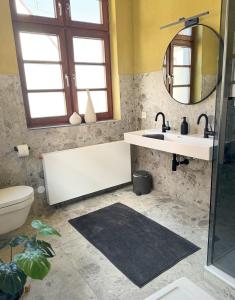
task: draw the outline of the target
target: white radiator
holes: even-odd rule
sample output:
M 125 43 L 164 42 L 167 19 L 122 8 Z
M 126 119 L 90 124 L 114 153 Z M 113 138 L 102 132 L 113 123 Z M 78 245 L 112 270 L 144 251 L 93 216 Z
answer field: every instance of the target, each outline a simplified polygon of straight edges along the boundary
M 96 192 L 120 185 L 131 181 L 131 166 L 130 145 L 122 141 L 115 142 L 84 147 L 50 153 L 43 154 L 43 165 L 48 201 L 50 205 L 59 203 Z

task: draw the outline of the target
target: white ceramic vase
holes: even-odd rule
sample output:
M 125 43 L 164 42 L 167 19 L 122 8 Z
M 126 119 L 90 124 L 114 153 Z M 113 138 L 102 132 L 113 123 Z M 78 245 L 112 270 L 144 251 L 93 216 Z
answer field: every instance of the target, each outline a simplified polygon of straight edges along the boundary
M 85 113 L 85 117 L 84 118 L 86 123 L 93 123 L 97 121 L 96 113 L 95 113 L 93 104 L 92 99 L 90 93 L 89 89 L 88 91 L 87 89 L 87 104 Z
M 78 113 L 76 112 L 75 112 L 70 116 L 69 121 L 71 125 L 78 125 L 82 123 L 82 119 Z

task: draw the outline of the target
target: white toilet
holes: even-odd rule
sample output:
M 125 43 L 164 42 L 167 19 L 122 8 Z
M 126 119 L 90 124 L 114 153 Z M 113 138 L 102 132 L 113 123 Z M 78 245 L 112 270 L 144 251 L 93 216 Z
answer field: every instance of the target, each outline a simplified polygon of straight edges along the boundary
M 27 218 L 32 204 L 34 200 L 34 191 L 32 187 L 26 186 L 16 186 L 7 188 L 0 189 L 0 235 L 7 233 L 18 228 L 24 224 Z

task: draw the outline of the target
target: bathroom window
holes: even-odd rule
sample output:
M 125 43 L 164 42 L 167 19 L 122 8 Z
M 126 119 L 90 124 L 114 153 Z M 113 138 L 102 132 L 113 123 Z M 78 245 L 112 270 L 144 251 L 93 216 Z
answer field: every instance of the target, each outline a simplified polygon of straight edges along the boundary
M 28 127 L 35 127 L 59 125 L 67 124 L 70 116 L 75 111 L 84 116 L 87 99 L 86 89 L 90 90 L 91 95 L 98 120 L 112 119 L 113 115 L 112 108 L 111 70 L 108 13 L 108 0 L 72 0 L 68 1 L 50 0 L 10 0 L 15 36 L 20 74 L 27 118 Z

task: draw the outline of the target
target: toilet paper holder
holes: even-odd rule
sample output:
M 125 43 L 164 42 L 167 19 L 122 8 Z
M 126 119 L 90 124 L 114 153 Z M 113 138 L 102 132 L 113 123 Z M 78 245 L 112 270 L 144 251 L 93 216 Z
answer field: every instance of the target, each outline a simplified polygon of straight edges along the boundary
M 14 151 L 18 152 L 18 150 L 17 146 L 14 146 Z M 31 149 L 28 145 L 28 149 L 30 150 Z

